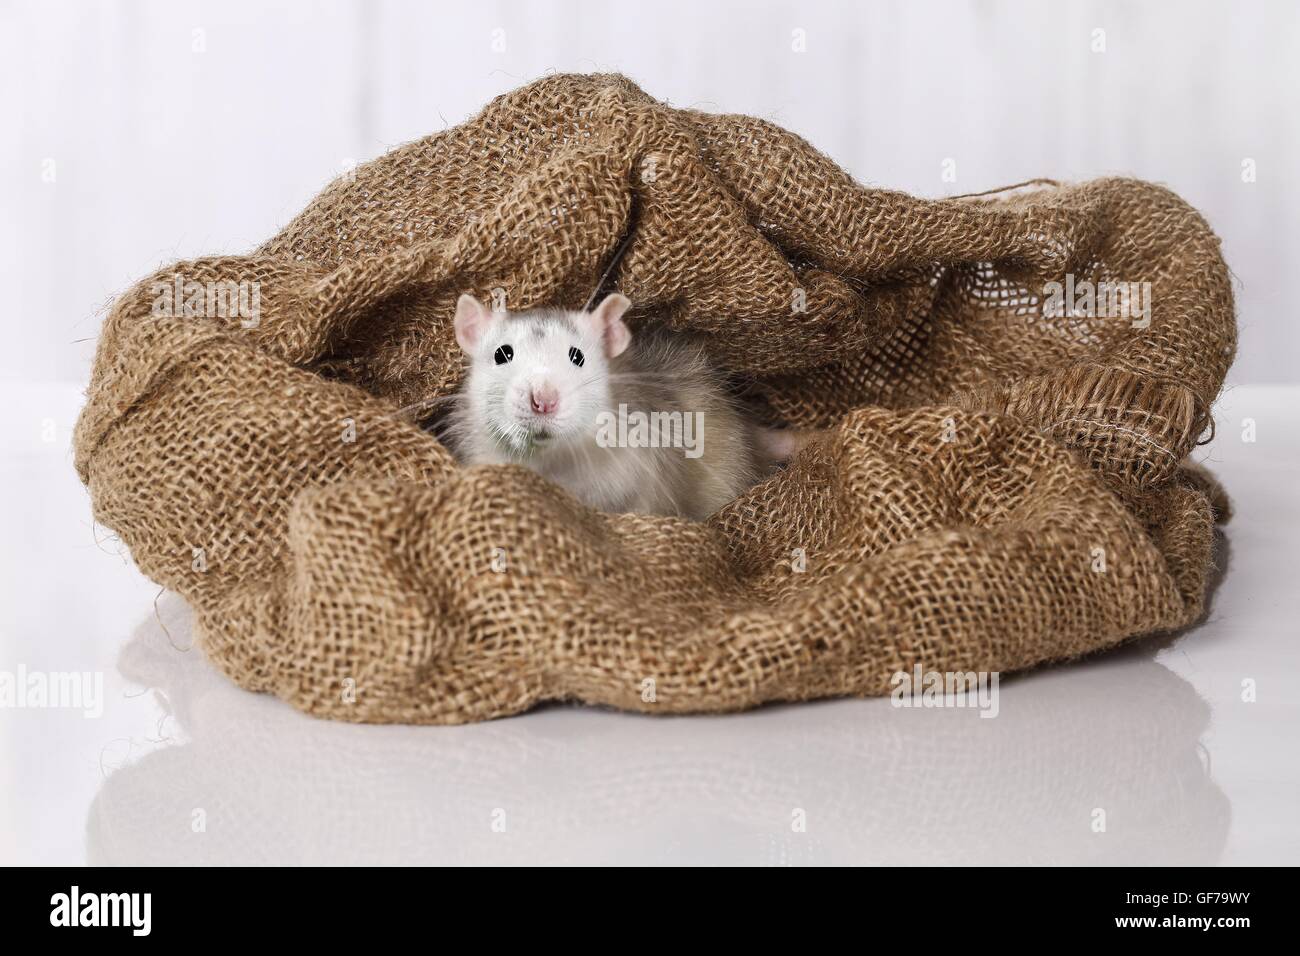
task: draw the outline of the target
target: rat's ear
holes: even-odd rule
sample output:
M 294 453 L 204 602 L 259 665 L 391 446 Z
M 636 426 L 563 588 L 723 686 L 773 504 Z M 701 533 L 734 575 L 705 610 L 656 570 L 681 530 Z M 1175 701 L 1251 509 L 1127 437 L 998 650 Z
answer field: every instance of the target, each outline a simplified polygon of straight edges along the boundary
M 593 323 L 602 340 L 607 358 L 613 358 L 625 351 L 631 340 L 631 332 L 621 318 L 631 306 L 631 301 L 621 294 L 613 293 L 606 297 L 592 313 Z
M 462 294 L 458 300 L 454 320 L 454 327 L 457 342 L 464 351 L 472 354 L 481 338 L 484 331 L 494 319 L 494 314 L 470 294 Z

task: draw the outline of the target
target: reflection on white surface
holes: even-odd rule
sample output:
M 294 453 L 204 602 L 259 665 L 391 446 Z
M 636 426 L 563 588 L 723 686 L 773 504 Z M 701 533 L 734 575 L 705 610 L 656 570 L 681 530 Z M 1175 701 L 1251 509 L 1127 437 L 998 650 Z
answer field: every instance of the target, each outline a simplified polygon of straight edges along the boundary
M 107 775 L 90 809 L 87 836 L 91 863 L 605 863 L 1215 863 L 1222 853 L 1229 822 L 1229 804 L 1214 782 L 1201 738 L 1210 710 L 1188 683 L 1138 649 L 1002 684 L 999 716 L 984 720 L 972 709 L 898 709 L 885 699 L 770 708 L 732 717 L 656 718 L 558 706 L 518 718 L 462 727 L 377 727 L 329 723 L 300 715 L 274 699 L 241 691 L 213 670 L 190 645 L 189 610 L 173 598 L 161 610 L 171 639 L 151 617 L 123 650 L 123 675 L 154 690 L 173 741 Z M 1105 810 L 1106 832 L 1094 832 L 1095 810 Z M 793 827 L 798 810 L 806 816 L 806 833 Z

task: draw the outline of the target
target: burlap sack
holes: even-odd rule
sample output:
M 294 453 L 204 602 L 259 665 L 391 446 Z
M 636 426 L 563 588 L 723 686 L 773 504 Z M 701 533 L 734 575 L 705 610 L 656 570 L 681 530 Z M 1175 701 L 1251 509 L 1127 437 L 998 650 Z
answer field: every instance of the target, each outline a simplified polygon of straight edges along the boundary
M 1122 178 L 938 202 L 861 186 L 799 138 L 762 120 L 668 108 L 619 76 L 552 76 L 498 99 L 468 123 L 395 150 L 332 184 L 279 235 L 250 255 L 180 262 L 121 296 L 105 325 L 74 445 L 99 521 L 116 530 L 143 571 L 193 604 L 205 654 L 236 682 L 317 715 L 355 721 L 451 723 L 516 713 L 546 699 L 573 699 L 653 712 L 734 710 L 768 701 L 888 692 L 896 670 L 1014 671 L 1192 622 L 1202 605 L 1214 516 L 1226 517 L 1226 501 L 1207 475 L 1179 467 L 1202 433 L 1236 346 L 1231 289 L 1216 237 L 1195 211 L 1163 188 Z M 828 429 L 794 464 L 704 522 L 595 513 L 520 467 L 464 469 L 400 408 L 454 391 L 463 369 L 450 324 L 455 298 L 465 290 L 521 308 L 545 302 L 580 307 L 630 234 L 608 282 L 634 299 L 633 328 L 652 322 L 701 334 L 717 364 L 750 382 L 771 421 Z M 1044 310 L 1051 283 L 1150 283 L 1149 320 L 1093 308 Z M 163 292 L 179 282 L 256 284 L 256 316 L 198 296 L 193 315 Z

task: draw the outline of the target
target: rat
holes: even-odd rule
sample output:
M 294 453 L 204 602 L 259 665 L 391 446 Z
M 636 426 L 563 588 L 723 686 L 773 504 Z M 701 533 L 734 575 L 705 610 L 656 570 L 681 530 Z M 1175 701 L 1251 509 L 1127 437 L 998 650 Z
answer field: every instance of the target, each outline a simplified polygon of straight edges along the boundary
M 465 465 L 519 463 L 563 487 L 586 505 L 609 512 L 666 515 L 702 520 L 776 470 L 802 443 L 797 432 L 758 425 L 728 391 L 725 377 L 710 365 L 700 347 L 683 337 L 647 331 L 634 336 L 622 318 L 633 303 L 614 292 L 590 312 L 543 308 L 519 312 L 489 309 L 469 293 L 459 297 L 454 320 L 456 340 L 469 359 L 468 371 L 447 422 L 446 435 L 454 453 Z

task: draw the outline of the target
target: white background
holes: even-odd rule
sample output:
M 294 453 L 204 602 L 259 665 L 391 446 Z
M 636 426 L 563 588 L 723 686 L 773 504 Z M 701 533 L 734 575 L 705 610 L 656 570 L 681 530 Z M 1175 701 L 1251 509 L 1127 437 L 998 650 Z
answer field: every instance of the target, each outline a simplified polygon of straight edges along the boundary
M 272 234 L 346 166 L 470 117 L 492 97 L 550 71 L 622 70 L 660 99 L 709 110 L 761 115 L 797 131 L 867 183 L 933 197 L 982 190 L 1038 176 L 1072 179 L 1123 173 L 1166 183 L 1202 210 L 1220 235 L 1237 283 L 1243 347 L 1229 382 L 1296 382 L 1300 335 L 1286 291 L 1300 261 L 1300 190 L 1294 177 L 1300 165 L 1300 4 L 1292 2 L 798 2 L 473 2 L 194 0 L 44 0 L 0 4 L 0 271 L 5 309 L 0 379 L 85 381 L 104 307 L 135 279 L 179 257 L 248 250 Z M 1258 181 L 1242 182 L 1242 162 L 1254 159 Z M 956 182 L 940 178 L 947 159 L 955 161 Z M 806 53 L 793 52 L 795 30 L 804 30 Z M 1093 52 L 1098 30 L 1104 31 L 1105 52 Z

